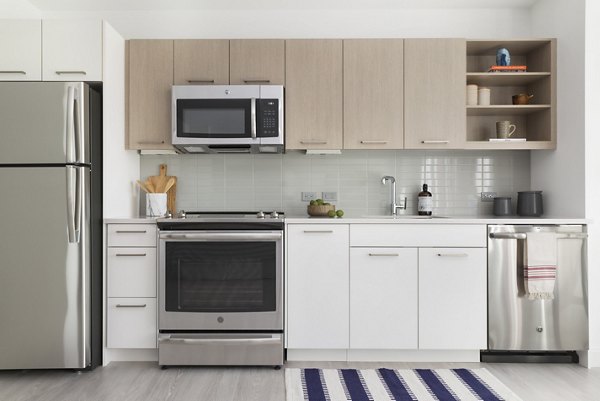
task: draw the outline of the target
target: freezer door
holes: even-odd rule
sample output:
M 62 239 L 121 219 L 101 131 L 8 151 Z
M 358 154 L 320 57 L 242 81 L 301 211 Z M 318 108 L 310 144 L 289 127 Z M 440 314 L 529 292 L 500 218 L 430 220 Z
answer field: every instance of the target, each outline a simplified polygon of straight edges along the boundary
M 2 193 L 0 202 L 0 369 L 71 368 L 84 368 L 90 364 L 90 314 L 89 273 L 90 269 L 89 210 L 89 192 L 90 174 L 89 169 L 81 167 L 12 168 L 0 166 L 0 186 Z
M 0 135 L 2 142 L 0 149 L 0 165 L 13 164 L 58 164 L 79 163 L 86 164 L 90 163 L 89 148 L 89 115 L 88 111 L 89 89 L 85 83 L 39 82 L 1 82 L 0 87 Z
M 489 339 L 488 344 L 490 350 L 526 351 L 564 351 L 583 350 L 588 348 L 587 280 L 586 275 L 586 235 L 583 225 L 563 226 L 510 226 L 496 225 L 489 226 L 488 259 L 488 299 Z M 523 274 L 525 242 L 528 232 L 555 232 L 557 236 L 557 272 L 553 300 L 529 300 L 525 293 Z

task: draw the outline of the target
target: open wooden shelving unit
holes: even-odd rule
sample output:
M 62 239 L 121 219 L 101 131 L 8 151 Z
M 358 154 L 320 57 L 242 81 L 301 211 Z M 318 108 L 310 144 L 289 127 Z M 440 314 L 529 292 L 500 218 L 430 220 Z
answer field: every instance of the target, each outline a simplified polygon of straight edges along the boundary
M 470 149 L 556 149 L 556 43 L 555 39 L 537 39 L 533 40 L 467 40 L 467 62 L 466 83 L 491 88 L 491 106 L 466 106 L 467 130 L 465 148 Z M 487 73 L 489 67 L 496 64 L 496 50 L 503 47 L 507 48 L 511 54 L 511 65 L 527 65 L 527 72 Z M 518 127 L 513 138 L 526 138 L 526 142 L 490 142 L 489 138 L 495 138 L 495 122 L 507 119 Z M 512 105 L 512 95 L 526 93 L 535 95 L 529 105 Z

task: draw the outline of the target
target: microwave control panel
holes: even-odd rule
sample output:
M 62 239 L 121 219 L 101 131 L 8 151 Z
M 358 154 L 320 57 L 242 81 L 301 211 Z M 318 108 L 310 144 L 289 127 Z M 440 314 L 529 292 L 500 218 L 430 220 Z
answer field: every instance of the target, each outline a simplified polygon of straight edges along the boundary
M 279 137 L 279 99 L 257 99 L 257 111 L 258 115 L 257 122 L 257 137 Z

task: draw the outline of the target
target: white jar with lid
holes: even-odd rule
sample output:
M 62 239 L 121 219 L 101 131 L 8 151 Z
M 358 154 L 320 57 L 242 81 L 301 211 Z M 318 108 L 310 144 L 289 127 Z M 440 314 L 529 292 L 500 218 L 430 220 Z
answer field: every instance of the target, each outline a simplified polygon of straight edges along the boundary
M 488 88 L 479 88 L 478 93 L 478 105 L 483 106 L 489 106 L 491 102 L 491 90 Z

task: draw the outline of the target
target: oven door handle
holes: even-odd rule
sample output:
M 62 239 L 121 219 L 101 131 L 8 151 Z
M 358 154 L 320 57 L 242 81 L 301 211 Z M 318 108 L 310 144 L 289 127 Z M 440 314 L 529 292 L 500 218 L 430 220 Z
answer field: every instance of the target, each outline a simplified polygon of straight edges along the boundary
M 159 337 L 159 343 L 164 344 L 170 343 L 173 344 L 181 344 L 210 345 L 227 343 L 228 344 L 238 344 L 242 345 L 253 344 L 281 344 L 281 338 L 233 338 L 185 338 L 174 338 L 170 337 Z
M 181 233 L 173 234 L 161 233 L 159 238 L 170 240 L 180 240 L 207 241 L 270 241 L 282 239 L 282 233 L 275 232 L 277 233 L 191 233 L 185 234 Z

